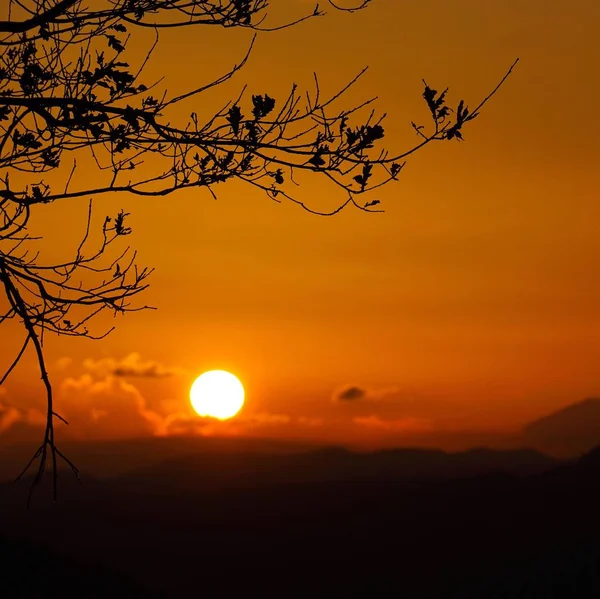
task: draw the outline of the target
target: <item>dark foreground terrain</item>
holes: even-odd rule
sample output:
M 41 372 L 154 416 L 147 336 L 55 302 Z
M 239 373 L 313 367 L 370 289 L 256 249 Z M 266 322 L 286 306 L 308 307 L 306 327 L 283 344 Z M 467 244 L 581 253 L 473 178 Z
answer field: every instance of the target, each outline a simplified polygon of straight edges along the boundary
M 46 487 L 37 490 L 31 510 L 25 511 L 27 485 L 4 485 L 0 497 L 0 562 L 2 597 L 297 597 L 516 598 L 600 598 L 600 450 L 592 451 L 576 462 L 558 463 L 532 451 L 512 452 L 475 451 L 458 454 L 407 449 L 360 455 L 333 448 L 302 454 L 215 452 L 176 457 L 116 477 L 100 479 L 86 477 L 80 486 L 66 473 L 61 473 L 59 505 L 51 505 Z

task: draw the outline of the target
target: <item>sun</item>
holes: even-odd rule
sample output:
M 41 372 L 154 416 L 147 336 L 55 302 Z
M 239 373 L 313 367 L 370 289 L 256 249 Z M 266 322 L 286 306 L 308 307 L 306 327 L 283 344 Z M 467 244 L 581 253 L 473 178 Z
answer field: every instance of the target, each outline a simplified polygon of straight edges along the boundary
M 236 415 L 243 406 L 245 393 L 242 383 L 235 375 L 223 370 L 214 370 L 203 373 L 195 380 L 190 390 L 190 398 L 193 409 L 202 417 L 212 417 L 221 420 L 226 420 Z

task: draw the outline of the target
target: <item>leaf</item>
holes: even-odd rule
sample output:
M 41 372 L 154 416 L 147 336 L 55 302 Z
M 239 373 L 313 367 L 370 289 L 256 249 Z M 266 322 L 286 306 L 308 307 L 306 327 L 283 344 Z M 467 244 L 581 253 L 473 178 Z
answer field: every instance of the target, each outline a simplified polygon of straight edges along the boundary
M 373 148 L 375 140 L 376 141 L 383 138 L 385 133 L 384 128 L 380 125 L 376 125 L 372 126 L 362 126 L 356 130 L 346 129 L 346 138 L 349 148 L 356 154 L 362 152 L 363 150 Z
M 449 140 L 456 139 L 463 142 L 463 138 L 462 134 L 460 130 L 460 125 L 456 124 L 454 126 L 449 129 L 446 133 L 446 138 Z
M 391 169 L 390 169 L 392 177 L 395 178 L 402 168 L 402 165 L 397 163 L 393 163 L 391 166 Z
M 13 135 L 13 143 L 17 146 L 21 146 L 27 149 L 37 149 L 41 147 L 42 143 L 35 137 L 33 133 L 27 132 L 22 134 L 17 130 Z
M 41 152 L 41 157 L 45 165 L 52 168 L 57 168 L 60 163 L 60 152 L 58 149 L 46 148 Z
M 125 48 L 123 44 L 121 42 L 116 36 L 108 34 L 105 34 L 105 36 L 108 40 L 108 46 L 113 49 L 118 53 L 119 53 L 123 52 Z
M 127 235 L 131 233 L 131 228 L 124 226 L 125 218 L 130 215 L 122 210 L 120 210 L 115 219 L 114 229 L 117 236 L 123 236 Z
M 327 163 L 323 157 L 324 154 L 330 150 L 326 145 L 318 145 L 315 153 L 307 162 L 317 168 L 323 167 Z
M 257 142 L 258 138 L 258 131 L 259 133 L 258 127 L 255 122 L 247 122 L 245 125 L 247 132 L 248 140 L 254 143 Z
M 367 202 L 364 206 L 364 208 L 367 208 L 375 206 L 380 204 L 380 200 L 373 200 L 369 202 Z
M 354 131 L 351 129 L 347 129 L 346 132 L 346 140 L 349 147 L 351 147 L 360 139 L 360 135 L 358 131 Z
M 40 26 L 39 33 L 39 34 L 42 40 L 47 41 L 50 39 L 50 34 L 48 26 L 48 23 L 44 23 Z
M 252 165 L 254 158 L 251 154 L 246 154 L 242 160 L 239 164 L 240 171 L 243 172 L 249 169 Z
M 275 100 L 267 95 L 263 96 L 259 95 L 253 95 L 252 98 L 253 105 L 254 107 L 252 112 L 256 120 L 266 117 L 268 114 L 272 112 L 275 106 Z
M 122 117 L 130 126 L 134 131 L 140 131 L 140 128 L 137 115 L 135 109 L 128 105 L 125 109 Z
M 424 80 L 425 88 L 423 96 L 434 119 L 436 121 L 443 118 L 448 114 L 448 109 L 444 107 L 448 90 L 448 87 L 438 95 L 438 91 L 429 87 Z
M 320 153 L 316 152 L 312 158 L 308 160 L 308 162 L 317 168 L 324 166 L 326 162 L 325 161 Z
M 347 127 L 348 117 L 345 115 L 343 115 L 340 121 L 339 129 L 340 135 L 345 131 Z
M 226 119 L 229 123 L 236 137 L 239 133 L 239 126 L 243 118 L 243 115 L 239 106 L 236 104 L 229 109 Z
M 92 135 L 95 139 L 97 139 L 102 135 L 103 131 L 103 127 L 97 124 L 93 124 L 89 126 L 89 130 Z
M 158 104 L 158 100 L 152 96 L 148 96 L 148 97 L 143 99 L 142 104 L 145 107 L 150 107 L 157 106 Z
M 447 106 L 443 106 L 437 113 L 437 119 L 442 120 L 448 116 L 450 110 Z
M 384 128 L 380 125 L 373 126 L 367 126 L 366 131 L 365 138 L 371 143 L 384 137 Z
M 423 97 L 425 100 L 431 112 L 435 115 L 436 108 L 435 103 L 435 96 L 438 94 L 437 90 L 430 88 L 425 82 L 425 89 L 423 93 Z
M 44 199 L 44 195 L 40 187 L 41 186 L 33 185 L 31 189 L 33 199 L 38 202 L 43 200 Z
M 363 165 L 362 174 L 354 177 L 353 180 L 358 183 L 361 187 L 361 191 L 364 191 L 372 174 L 372 166 L 369 162 Z
M 221 160 L 220 165 L 222 169 L 228 169 L 229 164 L 231 163 L 235 155 L 235 154 L 232 150 L 225 155 L 225 157 Z

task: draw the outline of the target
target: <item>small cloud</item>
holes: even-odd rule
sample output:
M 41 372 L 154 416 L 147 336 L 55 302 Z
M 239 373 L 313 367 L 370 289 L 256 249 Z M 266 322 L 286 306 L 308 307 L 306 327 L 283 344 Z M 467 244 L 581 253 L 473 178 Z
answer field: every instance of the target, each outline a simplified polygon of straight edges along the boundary
M 73 363 L 73 359 L 69 357 L 62 357 L 55 362 L 55 365 L 58 370 L 66 370 Z
M 264 426 L 286 424 L 290 423 L 291 418 L 288 414 L 270 413 L 260 413 L 250 416 L 246 421 L 251 425 Z
M 339 402 L 373 401 L 382 401 L 387 399 L 391 396 L 398 394 L 399 389 L 395 387 L 391 388 L 370 389 L 356 385 L 349 385 L 337 390 L 333 395 L 333 400 Z
M 364 399 L 367 395 L 367 390 L 363 388 L 356 386 L 349 386 L 340 390 L 334 394 L 334 400 L 345 402 L 346 401 L 350 402 L 359 400 Z
M 261 412 L 254 414 L 241 415 L 230 420 L 218 420 L 210 418 L 201 418 L 195 415 L 181 413 L 173 415 L 165 420 L 165 427 L 168 435 L 189 434 L 198 434 L 204 436 L 233 436 L 253 434 L 260 434 L 266 430 L 273 431 L 280 427 L 289 428 L 294 422 L 290 414 L 280 413 Z
M 390 420 L 383 419 L 376 415 L 372 415 L 365 417 L 357 417 L 353 418 L 354 424 L 371 429 L 375 429 L 399 432 L 423 432 L 432 430 L 433 426 L 431 421 L 427 419 L 408 417 L 398 419 Z
M 300 416 L 297 421 L 301 426 L 312 427 L 319 427 L 323 426 L 324 422 L 322 418 L 316 417 L 312 417 Z
M 44 414 L 38 410 L 33 408 L 29 408 L 25 410 L 20 409 L 15 406 L 6 403 L 0 402 L 0 436 L 8 432 L 15 425 L 20 423 L 32 427 L 43 427 L 46 423 L 46 418 Z
M 155 361 L 149 360 L 143 360 L 139 353 L 134 352 L 119 360 L 109 357 L 98 360 L 86 359 L 83 363 L 84 368 L 89 372 L 97 376 L 101 376 L 111 375 L 119 377 L 162 378 L 168 377 L 183 373 L 182 369 L 174 367 L 167 367 Z
M 12 427 L 16 423 L 22 420 L 23 416 L 21 412 L 16 408 L 12 406 L 6 405 L 0 402 L 0 434 L 4 433 Z

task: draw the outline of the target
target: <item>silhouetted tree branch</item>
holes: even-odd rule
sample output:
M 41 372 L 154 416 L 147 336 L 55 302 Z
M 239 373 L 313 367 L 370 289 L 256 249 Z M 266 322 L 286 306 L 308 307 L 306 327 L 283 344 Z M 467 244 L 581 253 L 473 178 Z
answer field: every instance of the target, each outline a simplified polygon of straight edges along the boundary
M 350 204 L 363 211 L 377 211 L 378 200 L 359 198 L 398 178 L 407 157 L 434 141 L 462 140 L 464 126 L 474 119 L 511 73 L 514 63 L 495 89 L 471 111 L 462 99 L 453 109 L 447 102 L 447 89 L 440 93 L 425 83 L 423 95 L 432 119 L 429 128 L 412 123 L 419 139 L 413 147 L 397 153 L 378 147 L 384 137 L 383 119 L 370 109 L 374 99 L 343 110 L 335 106 L 365 70 L 335 94 L 325 97 L 315 74 L 313 92 L 301 93 L 295 84 L 280 101 L 266 93 L 247 94 L 245 90 L 208 118 L 184 111 L 184 103 L 195 99 L 232 78 L 246 64 L 256 40 L 256 33 L 244 57 L 221 77 L 176 96 L 157 91 L 160 82 L 144 82 L 144 70 L 158 44 L 160 29 L 211 26 L 248 28 L 257 32 L 278 30 L 325 14 L 317 7 L 295 21 L 266 26 L 268 0 L 99 0 L 86 5 L 80 0 L 11 0 L 8 19 L 0 22 L 0 250 L 0 279 L 9 306 L 0 323 L 13 318 L 23 324 L 25 342 L 0 382 L 4 382 L 28 347 L 33 346 L 46 392 L 47 420 L 43 441 L 25 471 L 38 459 L 34 487 L 51 459 L 56 494 L 57 458 L 64 459 L 76 474 L 76 468 L 56 447 L 53 424 L 59 416 L 54 409 L 52 388 L 42 352 L 45 333 L 101 338 L 110 331 L 95 333 L 88 326 L 101 311 L 120 313 L 142 308 L 131 301 L 146 288 L 150 270 L 136 267 L 135 254 L 128 246 L 111 253 L 129 232 L 124 211 L 105 219 L 98 235 L 93 232 L 92 201 L 80 244 L 69 261 L 47 264 L 31 249 L 36 239 L 29 233 L 31 213 L 38 205 L 115 193 L 161 197 L 182 189 L 203 188 L 215 196 L 217 185 L 237 178 L 259 189 L 276 202 L 290 201 L 315 214 L 332 215 Z M 294 176 L 302 171 L 333 183 L 342 195 L 338 207 L 326 212 L 300 198 Z M 152 30 L 155 37 L 142 61 L 134 68 L 125 59 L 129 43 L 142 31 Z M 366 8 L 370 0 L 328 2 L 333 9 L 352 12 Z M 96 176 L 77 177 L 77 161 L 91 163 Z

